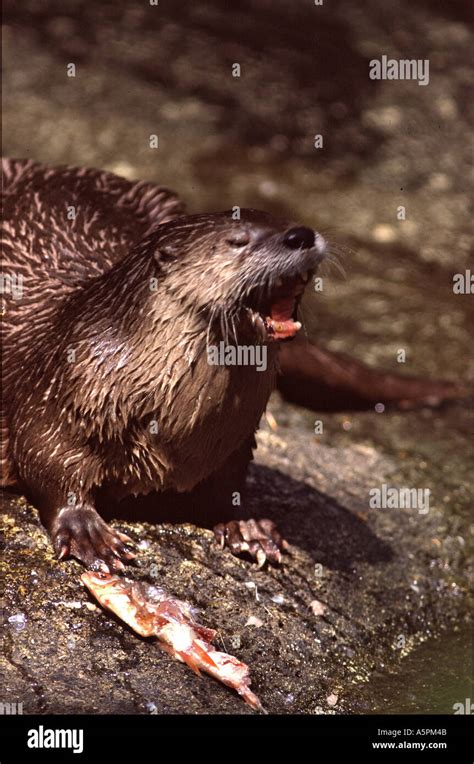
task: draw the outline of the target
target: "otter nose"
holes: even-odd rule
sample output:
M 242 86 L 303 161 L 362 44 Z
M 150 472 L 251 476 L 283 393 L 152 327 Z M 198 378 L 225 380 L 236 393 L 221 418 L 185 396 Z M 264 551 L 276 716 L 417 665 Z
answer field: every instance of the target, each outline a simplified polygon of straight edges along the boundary
M 315 240 L 315 235 L 313 230 L 302 226 L 293 228 L 286 232 L 283 241 L 286 246 L 292 249 L 308 249 L 314 246 Z

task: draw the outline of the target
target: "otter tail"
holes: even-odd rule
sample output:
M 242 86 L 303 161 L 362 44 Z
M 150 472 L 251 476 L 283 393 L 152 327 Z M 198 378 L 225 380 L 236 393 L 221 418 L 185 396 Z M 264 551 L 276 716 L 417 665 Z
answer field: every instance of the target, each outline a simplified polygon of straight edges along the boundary
M 285 398 L 290 401 L 318 411 L 359 410 L 369 409 L 379 403 L 406 409 L 422 405 L 437 406 L 446 401 L 474 396 L 474 386 L 438 381 L 433 381 L 415 377 L 399 375 L 371 368 L 362 363 L 342 354 L 333 353 L 306 340 L 299 339 L 283 345 L 280 352 L 281 372 L 278 381 L 278 388 Z

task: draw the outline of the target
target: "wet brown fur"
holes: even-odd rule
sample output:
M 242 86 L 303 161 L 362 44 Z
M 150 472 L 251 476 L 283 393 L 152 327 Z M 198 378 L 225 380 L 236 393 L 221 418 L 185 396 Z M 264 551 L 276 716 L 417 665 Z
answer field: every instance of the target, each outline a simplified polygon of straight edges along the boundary
M 23 276 L 22 300 L 7 294 L 2 341 L 3 365 L 3 485 L 18 483 L 38 506 L 44 524 L 53 532 L 61 507 L 93 507 L 95 490 L 108 487 L 116 497 L 166 489 L 188 491 L 233 459 L 246 463 L 250 459 L 253 436 L 277 376 L 277 343 L 268 346 L 268 368 L 264 373 L 253 367 L 209 366 L 206 355 L 210 326 L 216 342 L 233 327 L 221 324 L 230 315 L 248 339 L 249 326 L 242 322 L 240 296 L 265 265 L 264 276 L 272 278 L 267 261 L 286 225 L 262 213 L 244 211 L 243 222 L 234 225 L 228 214 L 182 217 L 182 205 L 172 192 L 146 183 L 132 183 L 105 172 L 72 168 L 48 169 L 34 163 L 5 160 L 4 165 L 4 219 L 3 236 L 4 272 Z M 250 261 L 246 247 L 236 253 L 226 240 L 227 232 L 243 227 L 257 238 L 270 238 Z

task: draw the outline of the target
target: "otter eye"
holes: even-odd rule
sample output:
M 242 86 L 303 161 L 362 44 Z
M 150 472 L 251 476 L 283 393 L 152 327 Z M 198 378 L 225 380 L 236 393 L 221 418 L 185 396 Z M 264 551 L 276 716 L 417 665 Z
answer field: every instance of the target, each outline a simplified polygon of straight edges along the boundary
M 243 231 L 241 232 L 236 232 L 232 234 L 226 239 L 226 243 L 232 246 L 240 247 L 244 247 L 248 244 L 250 240 L 248 234 Z
M 169 262 L 175 260 L 177 255 L 177 251 L 175 247 L 167 245 L 157 247 L 154 255 L 155 259 L 160 263 L 164 263 Z

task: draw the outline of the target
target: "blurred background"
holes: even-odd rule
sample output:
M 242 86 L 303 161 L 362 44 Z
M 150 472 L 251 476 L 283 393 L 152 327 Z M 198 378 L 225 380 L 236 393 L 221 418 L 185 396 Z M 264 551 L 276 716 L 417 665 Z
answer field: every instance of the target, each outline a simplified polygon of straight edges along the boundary
M 323 294 L 307 296 L 304 313 L 310 335 L 336 350 L 345 350 L 370 363 L 397 371 L 396 351 L 401 346 L 408 352 L 404 372 L 451 379 L 474 378 L 474 362 L 469 351 L 469 323 L 474 317 L 472 295 L 452 295 L 452 276 L 469 268 L 472 242 L 469 206 L 471 67 L 472 34 L 468 25 L 469 2 L 417 0 L 345 2 L 337 0 L 318 6 L 311 0 L 205 0 L 161 0 L 154 6 L 147 0 L 5 0 L 3 153 L 53 164 L 65 163 L 97 166 L 131 178 L 149 179 L 176 189 L 192 212 L 222 209 L 235 205 L 263 208 L 321 229 L 343 252 L 344 277 L 330 270 Z M 382 57 L 430 59 L 430 82 L 425 88 L 414 81 L 369 80 L 369 60 Z M 406 221 L 397 221 L 398 206 L 406 206 Z M 314 148 L 314 135 L 323 135 L 324 148 Z M 158 135 L 159 149 L 150 148 L 149 137 Z M 241 66 L 241 77 L 231 76 L 234 62 Z M 74 63 L 77 76 L 67 77 L 67 65 Z

